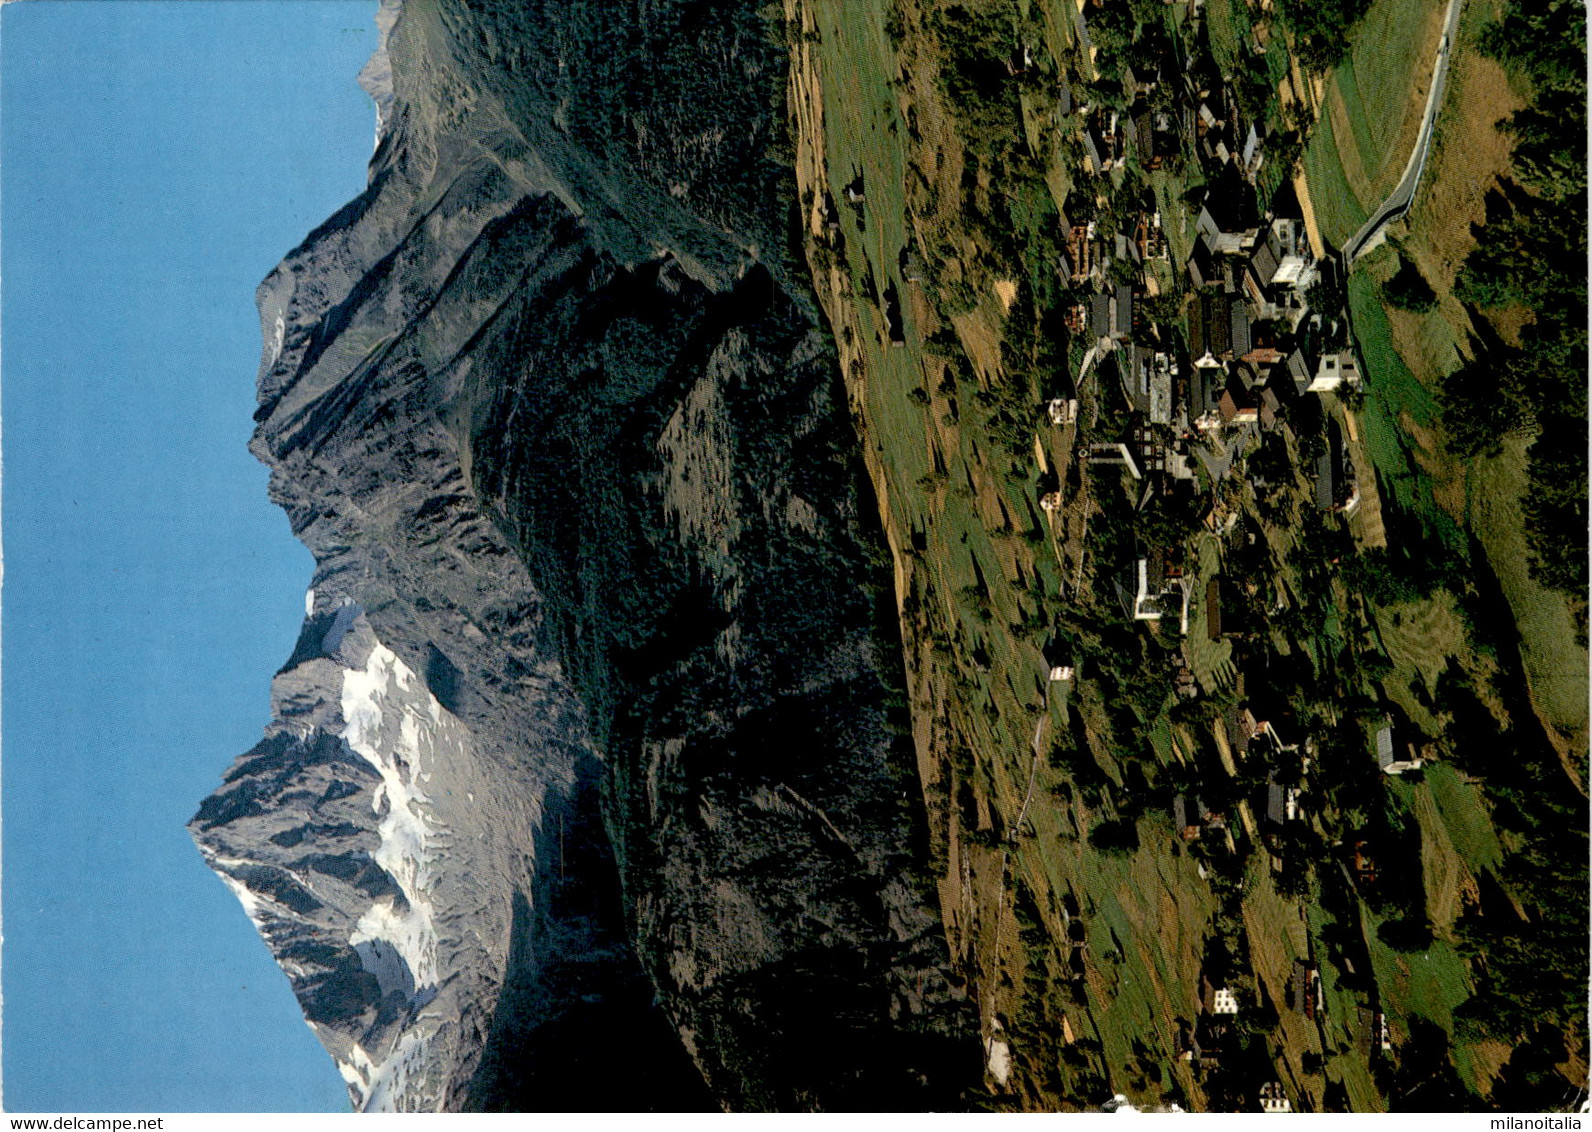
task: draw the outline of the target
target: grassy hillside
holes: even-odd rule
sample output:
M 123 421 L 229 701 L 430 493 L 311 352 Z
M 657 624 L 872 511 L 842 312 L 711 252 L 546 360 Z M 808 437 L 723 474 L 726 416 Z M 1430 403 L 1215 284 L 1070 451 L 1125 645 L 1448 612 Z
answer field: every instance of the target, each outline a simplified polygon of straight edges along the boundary
M 918 754 L 947 930 L 982 1015 L 990 1108 L 1090 1108 L 1119 1091 L 1144 1104 L 1253 1109 L 1259 1084 L 1276 1079 L 1297 1108 L 1357 1109 L 1479 1103 L 1508 1055 L 1493 1033 L 1457 1020 L 1478 989 L 1462 924 L 1517 844 L 1496 831 L 1496 797 L 1478 782 L 1463 713 L 1509 721 L 1508 674 L 1463 573 L 1472 522 L 1463 464 L 1445 454 L 1431 378 L 1460 351 L 1452 300 L 1417 318 L 1380 300 L 1397 251 L 1381 251 L 1348 281 L 1346 302 L 1369 381 L 1271 436 L 1234 434 L 1230 476 L 1197 459 L 1191 488 L 1152 494 L 1119 466 L 1082 463 L 1079 444 L 1117 439 L 1136 421 L 1115 368 L 1070 321 L 1074 305 L 1124 282 L 1144 305 L 1133 335 L 1186 361 L 1179 313 L 1197 211 L 1216 161 L 1186 133 L 1174 158 L 1151 170 L 1131 146 L 1112 170 L 1090 172 L 1082 143 L 1084 105 L 1127 110 L 1126 71 L 1161 50 L 1190 68 L 1193 99 L 1204 72 L 1234 75 L 1234 104 L 1277 133 L 1256 183 L 1268 193 L 1293 172 L 1279 83 L 1322 112 L 1302 153 L 1307 190 L 1327 239 L 1341 243 L 1400 176 L 1424 101 L 1442 8 L 1404 0 L 1372 3 L 1342 66 L 1317 84 L 1290 60 L 1286 34 L 1263 10 L 1212 0 L 1199 20 L 1182 4 L 1115 3 L 1081 8 L 1063 0 L 786 0 L 793 65 L 791 104 L 806 255 L 834 333 L 893 555 Z M 1158 210 L 1170 260 L 1114 263 L 1104 279 L 1079 283 L 1058 269 L 1071 225 L 1092 222 L 1104 240 L 1131 231 L 1141 208 Z M 1128 615 L 1133 562 L 1152 545 L 1180 560 L 1191 599 L 1189 632 Z M 1329 418 L 1341 429 L 1362 483 L 1350 517 L 1317 511 L 1307 473 Z M 1226 982 L 1242 1004 L 1228 1054 L 1200 1065 L 1184 1057 L 1205 977 Z M 1303 755 L 1259 755 L 1237 730 L 1240 708 L 1258 694 L 1285 705 Z M 1428 774 L 1384 782 L 1370 753 L 1377 728 L 1393 717 L 1433 763 Z M 1219 575 L 1257 619 L 1253 631 L 1211 639 L 1202 598 Z M 1473 115 L 1491 77 L 1473 50 L 1457 69 L 1450 102 Z M 1197 792 L 1217 819 L 1193 842 L 1172 827 L 1173 797 Z M 1319 966 L 1323 992 L 1313 1016 L 1287 1004 L 1298 963 Z M 1299 817 L 1277 825 L 1267 813 L 1268 782 L 1296 783 Z M 1443 200 L 1466 163 L 1447 140 L 1431 166 Z M 1441 234 L 1412 252 L 1423 266 L 1464 254 Z M 1078 420 L 1052 425 L 1044 407 L 1052 397 L 1077 398 Z M 1387 1015 L 1389 1052 L 1367 1038 L 1376 1013 Z M 1186 665 L 1198 695 L 1181 700 L 1172 679 Z M 1201 526 L 1210 510 L 1233 513 L 1236 527 Z M 1357 869 L 1357 845 L 1376 858 L 1376 878 Z M 1396 238 L 1416 247 L 1420 208 Z
M 1444 5 L 1434 0 L 1375 0 L 1355 30 L 1347 58 L 1334 70 L 1326 85 L 1324 124 L 1313 133 L 1304 159 L 1323 234 L 1334 246 L 1341 246 L 1387 196 L 1401 178 L 1419 127 L 1442 24 Z

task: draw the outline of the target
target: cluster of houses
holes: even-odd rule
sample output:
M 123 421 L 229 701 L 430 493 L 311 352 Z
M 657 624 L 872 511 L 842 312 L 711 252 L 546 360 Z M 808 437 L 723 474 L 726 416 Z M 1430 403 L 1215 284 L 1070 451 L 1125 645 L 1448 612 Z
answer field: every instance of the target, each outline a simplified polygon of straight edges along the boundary
M 1186 266 L 1192 289 L 1183 311 L 1181 351 L 1174 327 L 1143 320 L 1136 285 L 1099 279 L 1116 256 L 1088 237 L 1095 224 L 1073 226 L 1064 270 L 1094 287 L 1072 310 L 1068 322 L 1082 333 L 1102 366 L 1102 379 L 1118 384 L 1125 408 L 1149 429 L 1139 439 L 1140 455 L 1163 466 L 1174 479 L 1194 479 L 1192 456 L 1200 445 L 1218 452 L 1240 451 L 1256 430 L 1278 429 L 1307 395 L 1335 392 L 1360 382 L 1360 366 L 1351 348 L 1318 348 L 1333 337 L 1336 314 L 1310 311 L 1305 296 L 1325 267 L 1315 259 L 1301 217 L 1281 212 L 1259 217 L 1254 208 L 1254 185 L 1230 175 L 1211 186 L 1199 216 L 1197 241 Z M 1329 450 L 1315 469 L 1325 510 L 1352 510 L 1357 500 L 1352 466 L 1334 425 Z M 1139 238 L 1116 237 L 1134 260 L 1142 260 L 1141 243 L 1160 251 L 1166 246 L 1159 213 L 1148 213 L 1139 224 Z M 1232 462 L 1205 460 L 1212 479 L 1221 479 Z
M 1242 666 L 1236 677 L 1237 701 L 1218 719 L 1231 750 L 1240 761 L 1266 768 L 1266 783 L 1260 823 L 1261 840 L 1273 857 L 1274 867 L 1280 868 L 1284 859 L 1283 834 L 1290 823 L 1309 820 L 1303 779 L 1278 776 L 1283 765 L 1292 762 L 1296 774 L 1308 775 L 1313 762 L 1313 745 L 1301 737 L 1300 728 L 1287 704 L 1266 693 L 1263 680 L 1254 680 Z M 1174 795 L 1170 809 L 1173 833 L 1184 842 L 1200 841 L 1208 830 L 1219 830 L 1226 839 L 1227 824 L 1224 815 L 1206 810 L 1193 792 Z M 1376 750 L 1380 761 L 1391 748 L 1391 728 L 1378 734 Z M 1370 864 L 1369 851 L 1361 842 L 1368 872 L 1374 880 L 1374 864 Z M 1396 765 L 1395 774 L 1409 767 L 1407 761 Z
M 1192 154 L 1204 165 L 1207 186 L 1194 221 L 1180 316 L 1168 322 L 1164 294 L 1172 248 L 1168 221 L 1148 198 L 1115 211 L 1115 224 L 1061 217 L 1066 241 L 1060 269 L 1076 296 L 1065 321 L 1086 349 L 1079 385 L 1094 366 L 1098 398 L 1125 411 L 1107 415 L 1114 430 L 1079 439 L 1072 453 L 1079 464 L 1118 466 L 1141 510 L 1158 492 L 1205 498 L 1200 521 L 1224 537 L 1246 522 L 1251 544 L 1265 536 L 1212 487 L 1232 472 L 1240 457 L 1265 433 L 1290 427 L 1323 437 L 1303 471 L 1321 511 L 1352 513 L 1360 501 L 1357 472 L 1338 423 L 1315 399 L 1359 384 L 1360 366 L 1338 322 L 1343 312 L 1311 310 L 1313 287 L 1337 266 L 1318 257 L 1293 190 L 1286 183 L 1263 208 L 1255 176 L 1264 163 L 1264 136 L 1254 123 L 1245 123 L 1230 92 L 1217 79 L 1190 79 L 1168 109 L 1164 63 L 1126 75 L 1128 111 L 1063 102 L 1063 121 L 1077 131 L 1098 202 L 1110 195 L 1112 169 L 1130 158 L 1147 170 Z M 1143 546 L 1124 565 L 1115 584 L 1124 613 L 1136 621 L 1175 625 L 1185 637 L 1199 595 L 1175 545 Z M 1204 579 L 1204 626 L 1212 641 L 1247 637 L 1260 628 L 1251 595 L 1238 592 L 1227 578 Z M 1272 834 L 1303 815 L 1297 787 L 1271 780 L 1264 810 Z M 1078 390 L 1068 388 L 1044 406 L 1052 425 L 1079 426 Z M 1170 677 L 1179 698 L 1193 698 L 1201 692 L 1192 672 L 1183 664 Z M 1046 512 L 1064 507 L 1063 493 L 1049 489 L 1038 502 Z M 1282 743 L 1260 720 L 1261 729 L 1242 743 Z
M 1246 118 L 1234 91 L 1203 59 L 1184 69 L 1165 51 L 1125 68 L 1118 105 L 1076 104 L 1064 88 L 1059 110 L 1063 132 L 1079 139 L 1085 189 L 1101 201 L 1110 196 L 1113 171 L 1130 159 L 1147 172 L 1192 158 L 1201 165 L 1206 185 L 1184 268 L 1190 293 L 1177 326 L 1143 318 L 1140 298 L 1164 289 L 1165 272 L 1149 272 L 1151 263 L 1171 258 L 1168 221 L 1148 197 L 1116 211 L 1116 224 L 1062 216 L 1066 244 L 1059 269 L 1079 297 L 1067 314 L 1068 327 L 1089 344 L 1106 380 L 1118 383 L 1128 409 L 1147 427 L 1127 442 L 1134 450 L 1130 468 L 1157 467 L 1141 491 L 1148 498 L 1159 475 L 1194 480 L 1194 453 L 1202 447 L 1223 455 L 1203 461 L 1212 481 L 1223 477 L 1255 430 L 1278 429 L 1301 398 L 1358 384 L 1361 370 L 1352 350 L 1343 346 L 1338 311 L 1311 311 L 1307 295 L 1334 263 L 1319 260 L 1292 187 L 1286 183 L 1263 209 L 1255 177 L 1265 164 L 1265 127 Z M 1358 500 L 1352 467 L 1339 437 L 1310 472 L 1318 479 L 1317 501 L 1327 510 L 1352 510 Z
M 1179 1037 L 1179 1058 L 1199 1069 L 1220 1065 L 1237 1048 L 1236 1020 L 1241 1010 L 1241 1002 L 1232 988 L 1213 981 L 1209 975 L 1202 975 L 1195 1022 L 1183 1024 Z M 1313 959 L 1295 958 L 1286 986 L 1286 1007 L 1306 1021 L 1319 1024 L 1327 1008 L 1320 967 Z M 1351 1029 L 1356 1046 L 1364 1053 L 1381 1056 L 1393 1052 L 1394 1046 L 1387 1016 L 1374 1004 L 1357 1006 Z M 1261 1112 L 1282 1113 L 1291 1111 L 1291 1103 L 1283 1085 L 1275 1080 L 1261 1085 L 1255 1098 Z
M 1074 290 L 1066 327 L 1086 349 L 1078 383 L 1095 367 L 1100 401 L 1125 411 L 1102 414 L 1121 430 L 1077 439 L 1073 453 L 1079 464 L 1117 466 L 1142 510 L 1156 492 L 1206 492 L 1200 522 L 1222 537 L 1245 524 L 1250 546 L 1265 539 L 1257 524 L 1212 488 L 1258 438 L 1283 428 L 1321 438 L 1305 449 L 1314 505 L 1322 512 L 1353 513 L 1360 501 L 1357 470 L 1337 419 L 1316 398 L 1358 387 L 1363 377 L 1341 310 L 1311 308 L 1339 282 L 1340 265 L 1313 244 L 1302 208 L 1287 181 L 1265 202 L 1256 177 L 1266 163 L 1266 133 L 1206 59 L 1184 67 L 1160 57 L 1126 68 L 1115 104 L 1076 104 L 1065 90 L 1060 105 L 1061 128 L 1079 141 L 1083 192 L 1094 196 L 1061 218 L 1065 240 L 1058 271 Z M 1310 821 L 1306 785 L 1314 752 L 1285 702 L 1271 703 L 1261 686 L 1245 695 L 1245 664 L 1238 654 L 1237 698 L 1221 721 L 1235 757 L 1267 769 L 1258 832 L 1279 868 L 1291 823 Z M 1176 622 L 1186 637 L 1196 590 L 1174 546 L 1142 546 L 1117 584 L 1124 611 L 1138 622 Z M 1195 1023 L 1182 1025 L 1180 1055 L 1195 1066 L 1216 1065 L 1238 1050 L 1240 1001 L 1233 989 L 1202 977 Z M 1195 217 L 1163 215 L 1153 197 L 1107 203 L 1125 164 L 1149 172 L 1193 160 L 1206 186 Z M 1204 628 L 1211 642 L 1247 640 L 1262 630 L 1253 590 L 1222 573 L 1203 580 Z M 1191 789 L 1172 797 L 1173 834 L 1183 843 L 1233 843 L 1226 816 Z M 1327 1009 L 1321 971 L 1313 958 L 1296 960 L 1286 984 L 1287 1009 L 1317 1023 Z M 1386 776 L 1418 770 L 1430 751 L 1400 739 L 1392 719 L 1373 731 L 1369 750 Z M 1393 1048 L 1387 1017 L 1372 1002 L 1349 1026 L 1361 1050 L 1386 1054 Z M 1343 857 L 1356 885 L 1376 885 L 1378 868 L 1369 841 L 1352 840 Z M 1261 1112 L 1288 1113 L 1293 1107 L 1283 1083 L 1269 1080 L 1250 1095 Z M 1080 423 L 1075 387 L 1046 405 L 1051 424 L 1064 428 Z M 1201 692 L 1187 662 L 1173 662 L 1171 686 L 1180 700 Z M 1075 18 L 1087 49 L 1086 17 L 1097 0 L 1079 0 Z M 1174 317 L 1165 298 L 1168 278 L 1185 296 Z M 1051 490 L 1040 503 L 1050 512 L 1063 507 L 1062 493 Z
M 1238 1034 L 1234 1021 L 1240 1012 L 1240 1002 L 1232 989 L 1214 984 L 1209 977 L 1202 976 L 1198 1016 L 1191 1026 L 1184 1026 L 1180 1038 L 1180 1057 L 1198 1069 L 1220 1064 L 1236 1051 Z M 1261 1084 L 1255 1096 L 1255 1104 L 1262 1113 L 1290 1113 L 1292 1106 L 1282 1082 L 1271 1080 Z

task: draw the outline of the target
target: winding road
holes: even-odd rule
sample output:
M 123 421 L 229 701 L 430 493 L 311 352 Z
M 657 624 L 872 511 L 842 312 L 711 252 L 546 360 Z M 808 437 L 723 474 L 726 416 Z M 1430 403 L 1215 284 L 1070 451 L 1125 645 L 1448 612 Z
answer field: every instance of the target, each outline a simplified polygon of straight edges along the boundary
M 1411 206 L 1429 154 L 1437 115 L 1440 108 L 1452 46 L 1463 0 L 1449 0 L 1445 21 L 1419 135 L 1400 182 L 1377 210 L 1345 245 L 1343 256 L 1345 268 L 1350 268 L 1360 256 L 1379 245 L 1387 224 L 1407 213 Z

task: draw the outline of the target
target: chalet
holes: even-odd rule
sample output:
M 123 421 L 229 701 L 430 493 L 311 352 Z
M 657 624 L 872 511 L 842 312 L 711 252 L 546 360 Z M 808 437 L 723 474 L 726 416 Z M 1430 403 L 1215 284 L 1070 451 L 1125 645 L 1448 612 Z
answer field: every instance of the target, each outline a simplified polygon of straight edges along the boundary
M 1230 143 L 1232 139 L 1229 99 L 1225 90 L 1218 88 L 1212 90 L 1201 102 L 1195 115 L 1194 130 L 1196 148 L 1208 163 L 1212 163 L 1227 167 L 1232 156 Z
M 1063 426 L 1076 422 L 1078 403 L 1076 399 L 1054 398 L 1047 403 L 1047 413 L 1052 425 Z
M 1295 787 L 1285 787 L 1283 793 L 1283 806 L 1282 823 L 1299 820 L 1300 807 L 1299 802 L 1299 789 Z
M 1133 144 L 1138 154 L 1140 163 L 1146 170 L 1161 169 L 1168 161 L 1178 157 L 1179 145 L 1175 118 L 1167 111 L 1153 111 L 1141 100 L 1135 105 L 1131 120 L 1133 135 Z
M 1120 141 L 1124 155 L 1130 150 L 1138 150 L 1138 136 L 1137 127 L 1134 117 L 1131 113 L 1122 117 L 1119 122 Z
M 1134 318 L 1134 302 L 1132 288 L 1126 285 L 1117 285 L 1113 299 L 1111 336 L 1121 341 L 1126 341 L 1131 335 Z
M 1051 491 L 1040 496 L 1039 503 L 1042 511 L 1053 512 L 1060 510 L 1063 504 L 1061 492 L 1057 491 Z
M 1208 581 L 1206 593 L 1206 622 L 1210 641 L 1218 641 L 1224 637 L 1240 637 L 1246 634 L 1248 620 L 1241 595 L 1235 594 L 1226 576 L 1217 574 Z M 1207 525 L 1216 533 L 1221 534 L 1232 529 L 1237 523 L 1240 514 L 1236 509 L 1224 507 L 1221 511 L 1213 508 L 1207 517 L 1210 521 Z
M 1246 178 L 1253 180 L 1265 160 L 1262 146 L 1262 140 L 1255 124 L 1251 123 L 1249 127 L 1241 153 L 1240 162 L 1241 171 Z
M 1204 433 L 1221 428 L 1220 401 L 1226 386 L 1227 374 L 1223 368 L 1195 367 L 1190 381 L 1188 415 L 1193 426 Z
M 1223 358 L 1231 357 L 1231 339 L 1232 323 L 1229 298 L 1202 290 L 1194 298 L 1190 305 L 1187 323 L 1187 329 L 1190 355 L 1196 368 L 1216 368 L 1221 366 Z
M 1362 1053 L 1391 1052 L 1393 1048 L 1390 1031 L 1385 1014 L 1373 1006 L 1360 1005 L 1357 1009 L 1357 1023 L 1354 1029 L 1355 1044 Z
M 1101 151 L 1101 146 L 1092 129 L 1086 128 L 1083 134 L 1083 142 L 1085 151 L 1086 167 L 1092 174 L 1099 175 L 1107 169 Z
M 1242 219 L 1229 219 L 1235 211 L 1221 202 L 1208 200 L 1202 208 L 1197 221 L 1197 229 L 1202 241 L 1214 255 L 1236 255 L 1252 246 L 1259 230 L 1257 225 L 1250 227 Z
M 1259 406 L 1255 396 L 1235 374 L 1229 378 L 1218 401 L 1218 411 L 1222 425 L 1241 425 L 1254 423 L 1258 420 Z
M 1076 334 L 1083 334 L 1089 324 L 1089 308 L 1085 303 L 1079 302 L 1070 305 L 1067 310 L 1065 324 L 1069 332 Z
M 1233 991 L 1225 987 L 1216 987 L 1207 976 L 1201 978 L 1201 1004 L 1206 1013 L 1217 1016 L 1232 1016 L 1239 1014 L 1239 1004 Z
M 1187 630 L 1189 588 L 1182 578 L 1181 570 L 1166 564 L 1163 552 L 1157 551 L 1136 561 L 1136 588 L 1133 605 L 1133 615 L 1136 620 L 1158 621 L 1164 616 L 1176 616 L 1180 618 L 1181 631 L 1186 634 Z
M 1252 364 L 1259 370 L 1270 370 L 1284 365 L 1292 346 L 1286 329 L 1278 326 L 1276 320 L 1261 318 L 1254 318 L 1251 325 L 1251 351 L 1240 358 Z M 1281 371 L 1277 370 L 1267 376 L 1274 377 L 1279 376 Z M 1293 397 L 1292 391 L 1284 394 L 1286 399 Z
M 1124 138 L 1118 113 L 1101 107 L 1087 117 L 1083 137 L 1089 171 L 1097 175 L 1104 174 L 1117 166 L 1123 155 Z
M 1124 68 L 1123 79 L 1125 89 L 1135 96 L 1135 117 L 1148 105 L 1143 96 L 1152 93 L 1160 84 L 1162 76 L 1162 65 L 1159 57 L 1147 62 L 1140 61 L 1137 65 L 1130 64 Z
M 1244 261 L 1239 257 L 1225 256 L 1218 261 L 1220 265 L 1220 274 L 1219 287 L 1224 295 L 1237 298 L 1241 301 L 1243 292 L 1243 279 L 1246 269 Z
M 1230 356 L 1241 357 L 1252 350 L 1250 316 L 1244 304 L 1232 301 L 1229 305 L 1230 317 Z
M 1315 282 L 1317 274 L 1314 257 L 1303 220 L 1279 217 L 1271 222 L 1264 242 L 1257 248 L 1254 262 L 1258 268 L 1264 263 L 1269 270 L 1269 275 L 1262 273 L 1262 282 L 1265 287 L 1285 286 L 1302 291 Z
M 1314 1019 L 1320 1010 L 1322 1002 L 1322 984 L 1319 970 L 1316 964 L 1303 959 L 1296 959 L 1288 985 L 1287 998 L 1289 1008 L 1304 1015 L 1307 1019 Z
M 1167 161 L 1176 160 L 1180 152 L 1180 143 L 1177 118 L 1171 113 L 1166 111 L 1158 111 L 1153 115 L 1151 137 L 1146 161 L 1148 169 L 1158 168 Z
M 1379 729 L 1375 736 L 1375 751 L 1378 764 L 1384 774 L 1399 775 L 1409 770 L 1419 770 L 1423 765 L 1424 760 L 1414 755 L 1413 749 L 1406 745 L 1406 754 L 1402 758 L 1395 750 L 1395 742 L 1392 724 L 1389 722 Z
M 1134 241 L 1140 261 L 1153 260 L 1165 261 L 1170 258 L 1169 242 L 1163 230 L 1160 211 L 1140 213 L 1135 225 Z
M 1090 335 L 1096 339 L 1105 339 L 1110 336 L 1112 325 L 1111 297 L 1098 292 L 1090 297 Z
M 1233 707 L 1229 733 L 1236 737 L 1237 744 L 1246 751 L 1251 741 L 1264 730 L 1269 729 L 1269 722 L 1258 718 L 1247 701 L 1246 701 Z
M 1286 360 L 1286 372 L 1297 393 L 1301 395 L 1309 390 L 1312 372 L 1301 350 L 1295 348 Z
M 1177 367 L 1166 352 L 1156 352 L 1151 359 L 1149 379 L 1149 400 L 1147 415 L 1151 424 L 1169 426 L 1172 418 L 1172 385 Z
M 1085 224 L 1075 224 L 1070 227 L 1064 256 L 1070 282 L 1079 283 L 1089 279 L 1100 270 L 1095 251 L 1096 226 L 1092 221 Z
M 1261 245 L 1253 258 L 1246 262 L 1242 273 L 1241 286 L 1246 301 L 1260 318 L 1276 317 L 1277 310 L 1267 293 L 1267 285 L 1263 281 L 1270 268 L 1273 275 L 1275 266 L 1265 245 Z
M 1269 430 L 1275 429 L 1285 415 L 1281 401 L 1273 387 L 1269 384 L 1260 391 L 1259 421 L 1263 428 Z
M 1141 98 L 1135 101 L 1130 114 L 1129 122 L 1132 128 L 1134 147 L 1138 153 L 1140 164 L 1147 169 L 1160 168 L 1160 160 L 1153 166 L 1149 163 L 1153 158 L 1153 145 L 1154 127 L 1152 115 L 1147 102 Z
M 1211 250 L 1203 241 L 1196 241 L 1187 264 L 1187 271 L 1195 290 L 1222 285 L 1222 270 Z
M 1327 511 L 1336 510 L 1340 487 L 1336 464 L 1330 452 L 1324 452 L 1317 457 L 1314 475 L 1314 501 L 1319 509 Z
M 1353 467 L 1348 458 L 1337 419 L 1327 418 L 1327 443 L 1325 451 L 1317 458 L 1315 472 L 1314 498 L 1318 507 L 1323 510 L 1352 512 L 1359 502 L 1359 495 Z
M 1074 676 L 1074 670 L 1072 666 L 1053 666 L 1050 670 L 1049 676 L 1050 682 L 1069 682 L 1073 680 Z
M 1238 255 L 1253 248 L 1262 228 L 1253 187 L 1240 176 L 1236 167 L 1229 166 L 1208 191 L 1197 221 L 1197 232 L 1214 254 Z
M 1185 665 L 1179 665 L 1174 674 L 1172 683 L 1174 695 L 1180 699 L 1195 699 L 1199 694 L 1196 680 L 1191 670 Z
M 1129 343 L 1118 351 L 1116 364 L 1125 397 L 1134 411 L 1145 414 L 1150 425 L 1170 425 L 1172 412 L 1172 381 L 1176 368 L 1165 352 L 1155 352 Z
M 1345 350 L 1341 352 L 1323 355 L 1320 359 L 1315 373 L 1308 386 L 1308 392 L 1333 392 L 1345 383 L 1358 384 L 1360 377 L 1357 360 L 1351 350 Z
M 1282 826 L 1287 821 L 1286 802 L 1286 790 L 1275 778 L 1274 772 L 1268 772 L 1267 787 L 1267 800 L 1265 813 L 1266 821 L 1274 825 Z
M 1262 1086 L 1259 1093 L 1259 1103 L 1262 1112 L 1274 1114 L 1290 1113 L 1292 1109 L 1281 1082 L 1272 1081 Z
M 1186 1031 L 1182 1044 L 1181 1058 L 1197 1066 L 1207 1064 L 1218 1064 L 1236 1048 L 1236 1031 L 1232 1022 L 1203 1015 L 1194 1026 Z

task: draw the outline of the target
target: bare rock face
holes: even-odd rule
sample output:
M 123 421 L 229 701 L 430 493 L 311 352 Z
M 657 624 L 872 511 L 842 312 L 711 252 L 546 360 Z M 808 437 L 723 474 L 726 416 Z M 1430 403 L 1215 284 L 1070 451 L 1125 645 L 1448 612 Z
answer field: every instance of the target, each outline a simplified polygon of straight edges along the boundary
M 309 618 L 293 662 L 273 684 L 276 718 L 263 741 L 234 765 L 224 787 L 203 804 L 193 826 L 207 860 L 233 888 L 294 983 L 309 1022 L 334 1056 L 358 1107 L 438 1109 L 473 1069 L 506 961 L 511 924 L 500 896 L 529 872 L 527 851 L 540 816 L 535 794 L 497 793 L 480 745 L 407 664 L 377 640 L 359 606 L 346 602 Z
M 831 347 L 798 274 L 778 255 L 788 184 L 765 150 L 778 131 L 782 58 L 754 5 L 439 2 L 405 10 L 383 5 L 383 48 L 364 76 L 383 110 L 369 188 L 284 260 L 259 288 L 264 343 L 254 452 L 272 468 L 272 493 L 318 562 L 301 642 L 274 684 L 275 721 L 191 823 L 196 841 L 259 926 L 362 1109 L 914 1108 L 954 1106 L 980 1073 L 975 1020 L 951 975 L 932 899 L 885 564 Z

